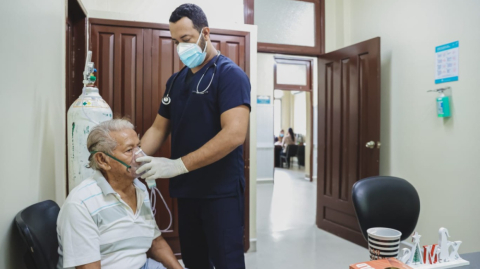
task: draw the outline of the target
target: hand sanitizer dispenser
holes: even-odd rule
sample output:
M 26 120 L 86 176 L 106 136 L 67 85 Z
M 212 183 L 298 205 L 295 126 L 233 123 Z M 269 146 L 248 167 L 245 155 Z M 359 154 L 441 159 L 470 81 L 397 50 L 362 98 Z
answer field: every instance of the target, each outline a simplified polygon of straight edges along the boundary
M 445 95 L 444 91 L 448 89 L 450 89 L 450 87 L 445 87 L 447 88 L 442 88 L 434 90 L 430 90 L 429 92 L 436 92 L 440 93 L 440 96 L 436 98 L 437 112 L 438 117 L 444 118 L 446 117 L 450 117 L 451 115 L 450 105 L 449 101 L 449 97 Z

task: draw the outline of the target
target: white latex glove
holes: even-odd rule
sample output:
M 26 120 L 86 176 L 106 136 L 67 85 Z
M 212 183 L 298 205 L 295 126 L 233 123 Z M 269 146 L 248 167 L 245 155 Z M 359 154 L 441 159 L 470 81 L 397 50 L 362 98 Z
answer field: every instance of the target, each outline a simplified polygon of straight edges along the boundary
M 186 168 L 183 162 L 180 158 L 174 160 L 162 157 L 158 157 L 144 156 L 135 160 L 138 162 L 146 162 L 135 173 L 140 174 L 146 171 L 147 172 L 140 177 L 148 181 L 160 178 L 171 178 L 183 174 L 190 172 Z

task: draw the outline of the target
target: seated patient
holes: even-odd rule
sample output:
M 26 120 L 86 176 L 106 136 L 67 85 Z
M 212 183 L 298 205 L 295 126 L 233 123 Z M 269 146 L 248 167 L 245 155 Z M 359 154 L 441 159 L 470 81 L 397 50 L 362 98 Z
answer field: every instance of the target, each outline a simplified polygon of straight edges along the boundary
M 96 269 L 137 269 L 182 268 L 175 257 L 171 249 L 162 236 L 153 216 L 146 186 L 135 177 L 135 170 L 138 165 L 133 160 L 134 154 L 139 148 L 140 142 L 134 127 L 128 120 L 116 119 L 101 123 L 93 128 L 88 136 L 87 147 L 90 152 L 89 165 L 95 172 L 93 176 L 83 181 L 71 191 L 60 211 L 57 222 L 57 228 L 60 256 L 57 268 Z M 147 251 L 153 259 L 147 259 Z

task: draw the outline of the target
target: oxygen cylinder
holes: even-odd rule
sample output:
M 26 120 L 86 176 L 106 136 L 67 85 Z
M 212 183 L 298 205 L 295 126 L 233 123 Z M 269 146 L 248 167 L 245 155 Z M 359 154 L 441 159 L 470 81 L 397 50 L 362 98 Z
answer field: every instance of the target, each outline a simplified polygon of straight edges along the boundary
M 90 62 L 91 57 L 91 53 L 89 50 L 84 74 L 84 85 L 83 92 L 80 96 L 70 107 L 67 114 L 68 154 L 68 173 L 69 191 L 76 187 L 79 183 L 93 174 L 93 169 L 87 168 L 90 154 L 87 147 L 87 139 L 91 129 L 101 122 L 112 119 L 112 110 L 99 94 L 99 90 L 93 85 L 97 78 L 92 74 L 96 71 L 93 67 L 93 63 Z
M 71 190 L 82 181 L 93 174 L 93 169 L 85 167 L 89 164 L 88 159 L 90 155 L 87 146 L 87 138 L 91 129 L 99 123 L 105 121 L 112 119 L 112 111 L 107 103 L 100 96 L 96 87 L 85 87 L 84 92 L 69 108 L 67 116 L 68 132 L 68 151 L 69 189 Z

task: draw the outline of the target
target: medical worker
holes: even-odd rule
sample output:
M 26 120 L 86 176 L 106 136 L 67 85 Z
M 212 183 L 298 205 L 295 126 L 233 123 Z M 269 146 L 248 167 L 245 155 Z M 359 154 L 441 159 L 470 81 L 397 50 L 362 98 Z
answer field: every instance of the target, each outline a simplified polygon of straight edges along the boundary
M 185 67 L 169 78 L 156 119 L 141 140 L 142 148 L 147 155 L 154 155 L 171 133 L 171 159 L 166 158 L 144 157 L 138 161 L 146 162 L 138 171 L 147 181 L 162 178 L 170 178 L 170 196 L 178 198 L 179 230 L 182 258 L 187 269 L 238 269 L 245 268 L 243 249 L 244 219 L 244 190 L 245 186 L 243 152 L 243 144 L 247 134 L 250 109 L 250 94 L 251 86 L 248 77 L 240 67 L 216 50 L 211 41 L 207 18 L 201 8 L 193 4 L 184 4 L 175 9 L 171 15 L 169 24 L 172 39 L 175 43 L 178 54 Z

